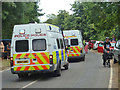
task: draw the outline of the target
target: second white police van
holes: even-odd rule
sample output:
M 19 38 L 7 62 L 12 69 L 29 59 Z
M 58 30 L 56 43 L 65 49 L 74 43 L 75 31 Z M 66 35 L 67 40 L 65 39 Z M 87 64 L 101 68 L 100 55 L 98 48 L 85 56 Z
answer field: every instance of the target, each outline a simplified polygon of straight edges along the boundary
M 79 59 L 80 61 L 84 61 L 85 59 L 85 52 L 84 48 L 82 35 L 80 30 L 67 30 L 63 31 L 63 32 L 65 40 L 65 44 L 68 48 L 67 52 L 68 50 L 68 58 L 70 61 L 70 59 L 74 60 Z

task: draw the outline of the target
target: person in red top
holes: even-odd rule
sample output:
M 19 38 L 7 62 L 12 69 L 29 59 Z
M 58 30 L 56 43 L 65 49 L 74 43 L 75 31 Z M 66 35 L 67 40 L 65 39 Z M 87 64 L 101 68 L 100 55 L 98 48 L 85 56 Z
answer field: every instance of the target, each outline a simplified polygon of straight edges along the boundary
M 85 52 L 88 53 L 88 47 L 89 47 L 87 43 L 85 45 Z
M 89 49 L 91 49 L 91 42 L 92 44 L 91 40 L 89 40 L 89 44 L 88 45 Z

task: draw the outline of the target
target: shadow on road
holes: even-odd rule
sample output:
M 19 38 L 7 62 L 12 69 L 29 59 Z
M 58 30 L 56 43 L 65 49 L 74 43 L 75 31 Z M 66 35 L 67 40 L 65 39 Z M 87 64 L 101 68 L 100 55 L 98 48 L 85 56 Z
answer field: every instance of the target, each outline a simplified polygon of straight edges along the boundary
M 32 74 L 25 78 L 21 78 L 20 80 L 19 77 L 16 81 L 16 82 L 20 82 L 31 81 L 39 79 L 44 80 L 49 80 L 50 78 L 54 78 L 53 75 L 53 73 L 44 73 L 46 74 L 42 73 L 35 73 L 37 74 Z
M 78 59 L 69 59 L 69 63 L 75 63 L 84 62 L 82 60 Z
M 47 73 L 40 73 L 30 74 L 28 77 L 19 79 L 19 77 L 16 81 L 16 82 L 20 82 L 31 81 L 38 80 L 42 81 L 46 81 L 54 78 L 59 78 L 53 75 L 55 74 L 53 72 L 49 72 Z M 66 70 L 62 68 L 62 73 Z

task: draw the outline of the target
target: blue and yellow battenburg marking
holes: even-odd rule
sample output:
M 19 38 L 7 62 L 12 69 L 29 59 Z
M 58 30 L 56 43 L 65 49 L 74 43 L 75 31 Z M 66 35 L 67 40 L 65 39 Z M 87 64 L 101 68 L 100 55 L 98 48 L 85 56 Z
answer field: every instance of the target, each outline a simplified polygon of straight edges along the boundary
M 51 54 L 53 54 L 53 63 L 55 64 L 59 62 L 59 59 L 62 61 L 66 60 L 67 56 L 67 54 L 65 50 L 58 50 L 60 51 L 55 51 Z

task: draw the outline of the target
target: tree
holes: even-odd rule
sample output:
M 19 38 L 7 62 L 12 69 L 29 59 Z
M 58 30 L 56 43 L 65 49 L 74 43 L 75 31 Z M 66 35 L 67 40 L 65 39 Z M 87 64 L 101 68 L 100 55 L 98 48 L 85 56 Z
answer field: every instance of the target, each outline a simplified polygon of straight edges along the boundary
M 11 38 L 14 25 L 19 24 L 24 24 L 28 23 L 32 21 L 40 22 L 38 18 L 38 16 L 42 16 L 44 14 L 38 13 L 42 10 L 40 9 L 38 9 L 37 3 L 33 2 L 28 2 L 30 3 L 26 2 L 3 2 L 2 5 L 2 38 L 6 39 L 10 38 L 9 39 Z
M 120 11 L 118 7 L 120 6 L 120 2 L 83 2 L 75 1 L 74 4 L 71 5 L 71 9 L 73 12 L 73 14 L 71 16 L 67 11 L 63 10 L 60 10 L 57 15 L 56 18 L 51 19 L 53 18 L 47 20 L 47 22 L 48 22 L 55 25 L 60 26 L 62 30 L 71 30 L 69 29 L 78 30 L 82 30 L 84 39 L 90 39 L 101 40 L 105 40 L 105 37 L 112 37 L 113 33 L 117 38 L 120 38 L 120 14 L 119 16 L 120 12 L 118 11 Z

